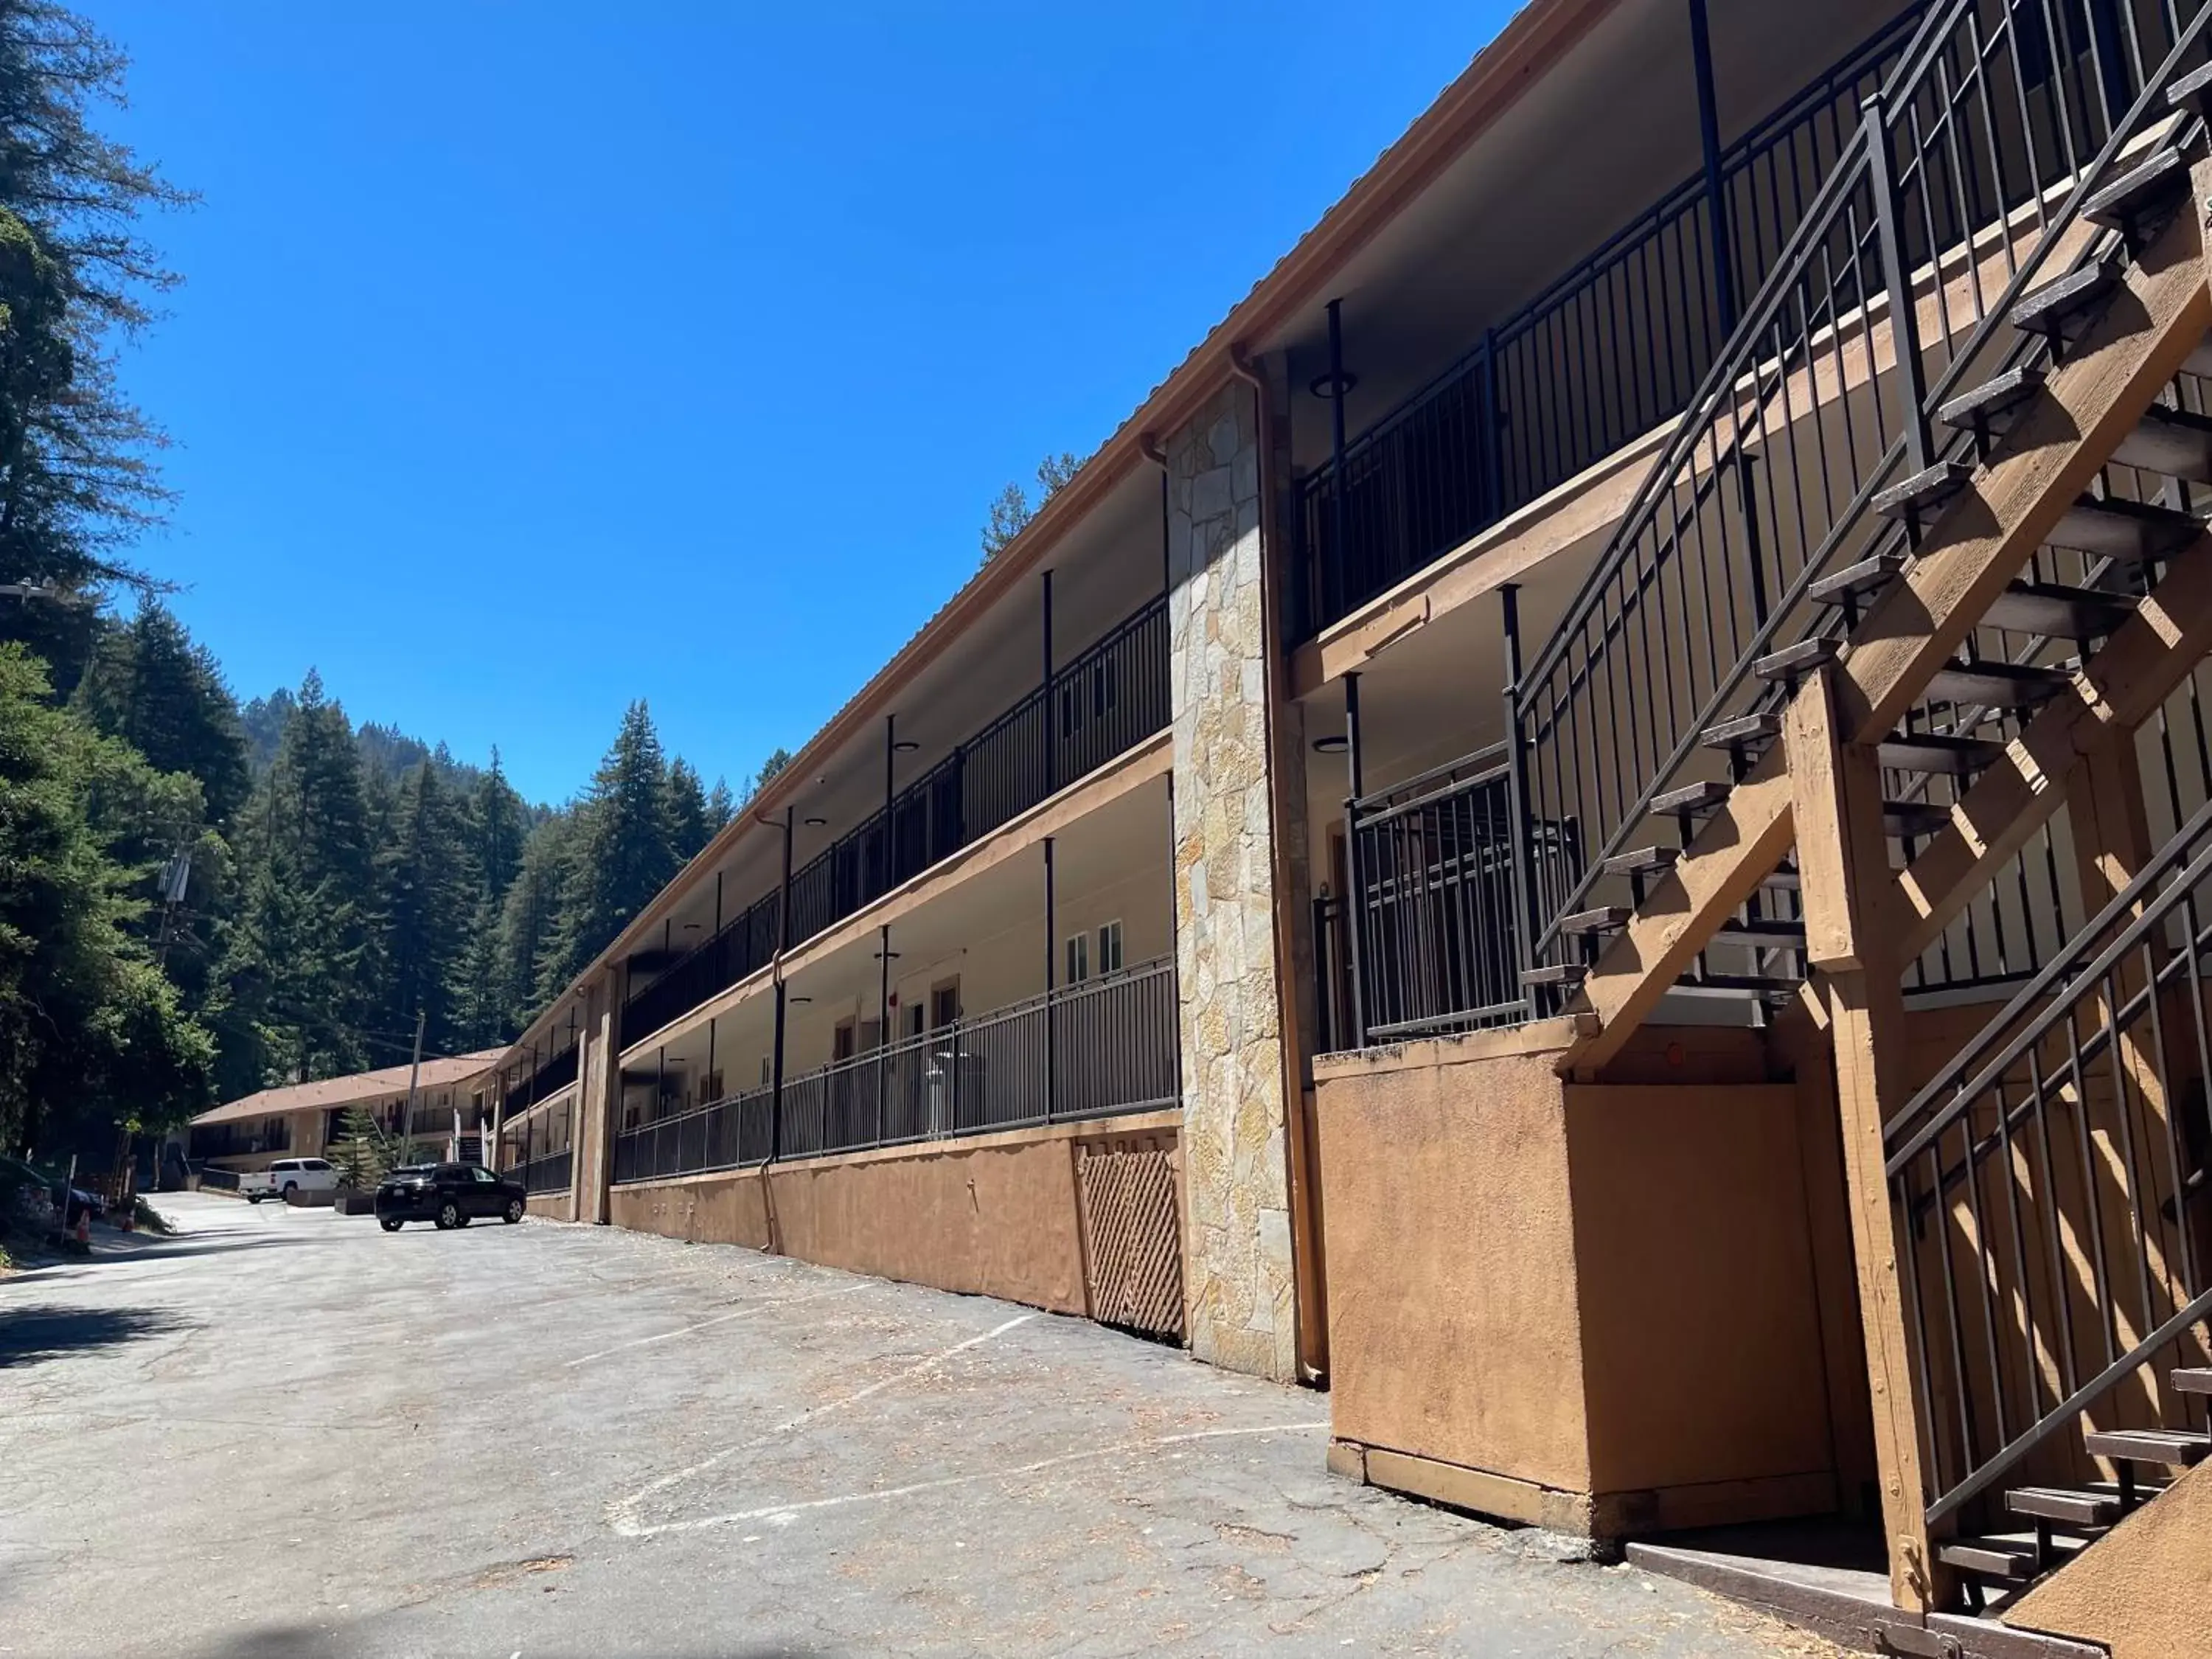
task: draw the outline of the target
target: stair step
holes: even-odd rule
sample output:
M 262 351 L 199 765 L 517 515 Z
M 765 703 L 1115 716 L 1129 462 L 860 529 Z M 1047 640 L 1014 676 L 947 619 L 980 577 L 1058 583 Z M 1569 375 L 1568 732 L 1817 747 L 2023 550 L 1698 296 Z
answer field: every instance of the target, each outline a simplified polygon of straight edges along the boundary
M 1625 906 L 1605 906 L 1570 915 L 1562 918 L 1559 925 L 1561 932 L 1571 934 L 1583 935 L 1616 931 L 1626 927 L 1633 913 Z
M 1602 868 L 1607 875 L 1617 877 L 1665 873 L 1672 869 L 1680 856 L 1680 849 L 1654 845 L 1618 854 L 1605 860 Z
M 2033 1579 L 2040 1569 L 2033 1547 L 2011 1544 L 2000 1540 L 1964 1537 L 1941 1543 L 1936 1551 L 1938 1559 L 1952 1567 L 1982 1577 L 2019 1584 Z
M 1880 765 L 1895 770 L 1954 776 L 1971 776 L 1994 763 L 2003 754 L 2003 745 L 1989 739 L 1942 733 L 1898 733 L 1882 740 L 1877 750 Z
M 1928 803 L 1888 800 L 1882 804 L 1885 829 L 1888 834 L 1901 836 L 1924 837 L 1936 833 L 1950 823 L 1950 812 L 1948 807 Z
M 2181 78 L 2168 91 L 2168 102 L 2172 107 L 2193 109 L 2199 116 L 2212 116 L 2212 64 L 2208 64 Z
M 2138 562 L 2169 556 L 2204 533 L 2204 526 L 2191 516 L 2168 507 L 2114 498 L 2100 499 L 2085 496 L 2069 507 L 2046 540 L 2047 544 L 2104 557 Z
M 1780 735 L 1781 718 L 1778 713 L 1765 712 L 1739 717 L 1704 729 L 1698 740 L 1704 747 L 1732 750 L 1774 739 Z
M 2024 365 L 2000 374 L 1977 388 L 1943 404 L 1937 412 L 1940 422 L 1953 428 L 1972 431 L 1985 441 L 2002 417 L 2017 412 L 2042 392 L 2045 382 L 2042 370 Z
M 1724 922 L 1713 935 L 1713 943 L 1767 949 L 1802 948 L 1806 939 L 1803 921 L 1780 918 L 1752 918 Z
M 1878 514 L 1893 520 L 1912 516 L 1926 519 L 1963 489 L 1972 477 L 1974 467 L 1960 460 L 1945 460 L 1936 464 L 1876 495 L 1872 504 Z
M 1975 704 L 1989 708 L 2024 708 L 2057 694 L 2069 684 L 2070 677 L 2062 670 L 1997 661 L 1981 661 L 1970 664 L 1948 664 L 1933 676 L 1923 696 L 1928 702 Z
M 2112 592 L 2057 584 L 2013 583 L 1998 597 L 1983 617 L 1984 624 L 2010 632 L 2081 641 L 2110 635 L 2136 609 L 2133 600 Z
M 2212 1368 L 2180 1368 L 2170 1372 L 2170 1380 L 2173 1388 L 2179 1392 L 2203 1395 L 2212 1395 Z
M 2153 405 L 2117 447 L 2112 458 L 2114 464 L 2134 467 L 2187 482 L 2212 483 L 2212 418 Z
M 1524 988 L 1559 987 L 1571 988 L 1579 986 L 1588 972 L 1587 965 L 1577 963 L 1547 964 L 1524 970 L 1521 977 Z
M 2033 1487 L 2010 1490 L 2006 1496 L 2006 1506 L 2011 1513 L 2081 1528 L 2110 1526 L 2119 1517 L 2123 1509 L 2117 1492 L 2096 1489 Z
M 1875 594 L 1895 580 L 1908 562 L 1903 555 L 1891 553 L 1875 556 L 1838 570 L 1811 585 L 1807 593 L 1815 603 L 1838 605 Z
M 2080 336 L 2119 285 L 2118 275 L 2103 265 L 2092 265 L 2043 284 L 2021 298 L 2009 315 L 2012 325 L 2024 332 L 2041 334 L 2051 340 L 2056 350 Z
M 2212 1437 L 2179 1431 L 2162 1430 L 2118 1430 L 2086 1431 L 2083 1443 L 2090 1455 L 2111 1459 L 2183 1468 L 2192 1467 L 2212 1453 Z
M 1771 1000 L 1793 996 L 1803 983 L 1802 978 L 1780 975 L 1707 974 L 1698 979 L 1682 981 L 1671 989 L 1681 994 Z
M 1836 659 L 1840 649 L 1839 641 L 1815 636 L 1755 660 L 1753 672 L 1760 678 L 1770 680 L 1789 679 L 1808 673 Z
M 2103 227 L 2121 231 L 2133 243 L 2144 228 L 2172 211 L 2186 195 L 2191 182 L 2186 165 L 2178 150 L 2164 149 L 2137 163 L 2087 198 L 2082 208 L 2083 217 Z
M 1670 791 L 1654 798 L 1650 811 L 1662 814 L 1692 813 L 1717 810 L 1726 804 L 1733 787 L 1725 781 L 1709 780 Z

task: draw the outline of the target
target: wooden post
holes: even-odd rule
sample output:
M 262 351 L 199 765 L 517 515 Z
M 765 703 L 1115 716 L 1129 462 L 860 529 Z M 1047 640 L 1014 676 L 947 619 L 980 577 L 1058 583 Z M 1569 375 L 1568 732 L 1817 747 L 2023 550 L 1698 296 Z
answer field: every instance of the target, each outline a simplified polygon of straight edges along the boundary
M 1949 1604 L 1951 1587 L 1929 1549 L 1914 1363 L 1901 1297 L 1896 1234 L 1886 1174 L 1882 1126 L 1908 1099 L 1901 975 L 1882 902 L 1893 884 L 1882 818 L 1880 768 L 1873 746 L 1842 743 L 1832 696 L 1831 671 L 1822 670 L 1795 696 L 1784 720 L 1784 741 L 1791 787 L 1808 961 L 1828 1011 L 1874 1419 L 1875 1439 L 1893 1599 L 1900 1607 L 1923 1613 Z

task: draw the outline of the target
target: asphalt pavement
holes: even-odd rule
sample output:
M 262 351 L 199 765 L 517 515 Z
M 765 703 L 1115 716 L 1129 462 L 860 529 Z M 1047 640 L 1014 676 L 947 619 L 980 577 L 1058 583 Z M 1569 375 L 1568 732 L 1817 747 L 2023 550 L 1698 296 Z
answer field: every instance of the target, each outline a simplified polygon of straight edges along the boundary
M 1414 1653 L 1658 1658 L 1827 1655 L 1833 1650 L 1684 1586 L 1623 1566 L 1568 1560 L 1561 1540 L 1496 1528 L 1333 1479 L 1324 1472 L 1327 1396 L 1242 1378 L 1087 1322 L 720 1247 L 541 1222 L 382 1235 L 369 1219 L 192 1194 L 157 1200 L 183 1230 L 176 1238 L 102 1239 L 95 1255 L 0 1283 L 0 1655 L 444 1656 L 1038 1655 Z

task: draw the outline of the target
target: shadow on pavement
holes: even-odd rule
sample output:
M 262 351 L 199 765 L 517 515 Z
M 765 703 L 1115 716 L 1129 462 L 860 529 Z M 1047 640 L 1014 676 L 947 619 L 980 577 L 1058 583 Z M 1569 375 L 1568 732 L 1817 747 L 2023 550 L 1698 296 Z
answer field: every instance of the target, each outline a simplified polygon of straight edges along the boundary
M 52 1308 L 0 1311 L 0 1369 L 11 1368 L 168 1334 L 189 1324 L 167 1311 L 152 1309 L 70 1309 Z

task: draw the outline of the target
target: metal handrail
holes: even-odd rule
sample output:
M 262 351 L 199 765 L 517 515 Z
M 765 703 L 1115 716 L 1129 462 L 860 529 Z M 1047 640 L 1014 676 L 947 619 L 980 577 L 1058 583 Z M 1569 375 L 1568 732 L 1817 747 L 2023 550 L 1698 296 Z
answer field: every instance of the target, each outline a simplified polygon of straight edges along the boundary
M 2179 33 L 2160 69 L 2138 76 L 2143 90 L 2089 160 L 2081 160 L 2066 132 L 2068 191 L 2054 213 L 2040 185 L 2030 193 L 2042 233 L 2012 267 L 1997 303 L 1985 306 L 1977 288 L 1972 327 L 1939 343 L 1948 356 L 1929 386 L 1917 338 L 1913 268 L 2008 218 L 2004 171 L 1995 161 L 1996 205 L 1944 202 L 1948 228 L 1936 226 L 1923 169 L 1929 150 L 1959 143 L 1956 131 L 1920 132 L 1923 98 L 1939 94 L 1948 122 L 1961 96 L 1948 85 L 1959 33 L 1979 40 L 1977 0 L 1954 0 L 1929 16 L 1769 276 L 1610 543 L 1511 696 L 1516 740 L 1529 746 L 1559 798 L 1553 805 L 1603 831 L 1577 878 L 1540 902 L 1534 927 L 1538 955 L 1559 945 L 1560 920 L 1586 904 L 1608 858 L 1622 850 L 1700 746 L 1699 735 L 1742 696 L 1754 664 L 1792 635 L 1810 638 L 1834 624 L 1804 618 L 1809 587 L 1863 530 L 1873 496 L 1904 469 L 1929 463 L 1929 420 L 1972 363 L 1985 362 L 2014 301 L 2047 270 L 2066 228 L 2118 154 L 2165 118 L 2162 92 L 2201 37 L 2204 15 Z M 1726 521 L 1721 526 L 1722 563 L 1713 567 L 1700 530 L 1693 550 L 1679 533 L 1649 545 L 1662 501 L 1680 489 L 1686 468 L 1705 483 L 1742 474 L 1742 538 L 1753 615 L 1747 634 L 1733 611 L 1727 623 L 1735 648 L 1725 666 L 1711 649 L 1711 691 L 1698 697 L 1696 644 L 1686 657 L 1692 714 L 1682 720 L 1670 682 L 1664 714 L 1617 736 L 1616 752 L 1653 740 L 1639 788 L 1585 775 L 1580 744 L 1606 741 L 1583 730 L 1595 717 L 1583 706 L 1601 671 L 1614 680 L 1624 669 L 1611 658 L 1634 595 L 1604 617 L 1600 640 L 1587 636 L 1625 573 L 1635 572 L 1640 596 L 1656 569 L 1671 564 L 1686 603 L 1683 559 L 1699 559 L 1698 587 L 1738 578 Z M 1826 483 L 1828 524 L 1814 524 L 1802 564 L 1771 605 L 1759 592 L 1769 557 L 1757 540 L 1763 524 L 1751 501 L 1753 452 L 1776 441 L 1768 423 L 1819 422 L 1817 386 L 1808 381 L 1808 410 L 1790 409 L 1794 375 L 1808 374 L 1846 339 L 1869 352 L 1877 315 L 1894 330 L 1904 405 L 1891 436 L 1878 398 L 1871 414 L 1881 440 L 1863 457 L 1855 443 L 1839 459 L 1815 433 L 1822 469 L 1844 462 L 1847 496 L 1838 512 Z M 1920 187 L 1924 223 L 1899 228 L 1900 190 Z M 1974 73 L 1993 78 L 1997 47 L 1978 46 Z M 1834 286 L 1834 241 L 1847 235 L 1844 286 Z M 1903 139 L 1911 160 L 1892 179 L 1893 147 Z M 1556 684 L 1578 643 L 1588 659 Z M 2036 174 L 2033 131 L 2022 171 Z M 1875 539 L 1910 534 L 1903 526 L 1875 531 Z M 1573 756 L 1551 753 L 1565 740 L 1578 745 Z M 1906 233 L 1925 234 L 1926 248 L 1909 245 Z M 1817 309 L 1803 297 L 1808 282 L 1820 298 Z M 2015 340 L 2005 361 L 2028 349 Z
M 1686 240 L 1697 216 L 1711 210 L 1708 179 L 1701 173 L 1672 188 L 1494 326 L 1482 338 L 1346 445 L 1340 465 L 1332 458 L 1298 482 L 1302 524 L 1313 501 L 1333 489 L 1352 487 L 1375 455 L 1473 385 L 1487 386 L 1516 347 L 1582 304 L 1636 261 L 1668 263 L 1667 240 Z M 1915 0 L 1721 151 L 1717 164 L 1724 202 L 1763 164 L 1793 150 L 1809 131 L 1817 153 L 1820 120 L 1826 115 L 1844 149 L 1838 106 L 1856 85 L 1904 50 L 1932 0 Z M 1579 453 L 1576 463 L 1540 466 L 1533 458 L 1546 444 L 1547 409 L 1510 413 L 1488 390 L 1478 400 L 1489 427 L 1473 439 L 1483 450 L 1480 485 L 1463 479 L 1461 488 L 1482 501 L 1471 520 L 1454 524 L 1454 538 L 1476 532 L 1600 456 Z M 1651 398 L 1633 397 L 1651 427 L 1662 424 L 1682 405 L 1657 388 L 1697 369 L 1698 340 L 1716 334 L 1715 274 L 1686 261 L 1673 274 L 1681 286 L 1645 319 L 1665 336 L 1663 368 L 1647 338 L 1643 343 Z M 1729 248 L 1730 280 L 1738 292 L 1758 277 L 1758 252 L 1748 239 Z M 1322 601 L 1322 613 L 1299 619 L 1301 634 L 1325 626 L 1365 598 L 1364 591 L 1339 606 Z M 1394 580 L 1403 578 L 1444 548 L 1437 545 L 1398 561 Z M 1521 385 L 1518 363 L 1503 370 L 1528 394 L 1553 390 L 1548 377 Z M 1352 548 L 1330 548 L 1340 580 L 1355 560 Z M 1509 484 L 1517 462 L 1544 476 Z M 1328 573 L 1309 568 L 1306 577 L 1328 589 Z M 1678 343 L 1688 355 L 1686 371 L 1678 371 L 1674 351 Z M 1629 442 L 1636 432 L 1613 433 L 1607 418 L 1607 434 Z M 1317 543 L 1305 550 L 1310 559 L 1322 556 Z

